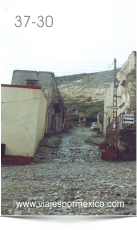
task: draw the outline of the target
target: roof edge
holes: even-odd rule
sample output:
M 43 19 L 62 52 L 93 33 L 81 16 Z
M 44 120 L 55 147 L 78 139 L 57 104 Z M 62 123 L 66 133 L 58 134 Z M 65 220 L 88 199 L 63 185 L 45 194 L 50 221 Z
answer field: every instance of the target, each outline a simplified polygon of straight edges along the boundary
M 1 84 L 1 87 L 8 87 L 21 88 L 35 89 L 40 89 L 41 91 L 41 87 L 37 86 L 31 86 L 19 85 L 15 85 L 5 84 Z

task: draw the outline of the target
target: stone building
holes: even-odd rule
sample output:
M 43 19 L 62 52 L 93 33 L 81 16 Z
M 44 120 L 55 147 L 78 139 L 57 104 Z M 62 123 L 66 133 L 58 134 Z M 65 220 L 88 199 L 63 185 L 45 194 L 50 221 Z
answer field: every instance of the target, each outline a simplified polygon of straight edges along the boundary
M 135 156 L 136 142 L 136 138 L 135 140 L 136 134 L 136 51 L 133 51 L 129 56 L 127 60 L 117 74 L 117 77 L 119 81 L 119 85 L 117 89 L 117 107 L 119 107 L 118 111 L 117 111 L 118 143 L 118 147 L 120 151 L 124 151 L 128 150 L 129 153 L 133 153 L 133 151 Z M 103 133 L 107 143 L 111 144 L 111 136 L 113 128 L 112 126 L 113 124 L 113 102 L 114 86 L 114 82 L 112 82 L 105 92 L 104 109 L 104 118 Z M 134 124 L 123 123 L 123 114 L 133 114 L 134 116 Z
M 87 112 L 77 110 L 72 114 L 70 115 L 71 119 L 72 126 L 75 127 L 85 127 L 86 125 L 86 120 Z
M 49 135 L 55 133 L 60 133 L 63 131 L 64 125 L 64 119 L 65 107 L 62 99 L 58 90 L 54 73 L 50 72 L 42 72 L 22 70 L 14 70 L 13 73 L 11 85 L 23 85 L 34 86 L 38 86 L 42 87 L 45 91 L 45 93 L 48 98 L 48 108 L 46 120 L 45 129 L 45 136 L 46 134 Z

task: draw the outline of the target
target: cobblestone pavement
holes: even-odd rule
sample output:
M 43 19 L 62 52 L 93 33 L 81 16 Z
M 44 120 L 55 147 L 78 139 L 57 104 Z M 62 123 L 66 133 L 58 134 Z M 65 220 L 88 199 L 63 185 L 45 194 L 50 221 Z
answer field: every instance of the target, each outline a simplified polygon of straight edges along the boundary
M 59 148 L 51 146 L 48 147 L 40 146 L 37 151 L 34 163 L 22 166 L 2 166 L 1 171 L 1 214 L 4 215 L 136 215 L 136 161 L 122 162 L 109 162 L 102 160 L 100 151 L 97 145 L 89 144 L 85 143 L 83 140 L 90 136 L 94 136 L 96 132 L 91 132 L 89 128 L 75 128 L 69 133 L 65 133 L 61 134 L 62 139 Z M 17 207 L 17 202 L 30 202 L 27 207 Z M 99 137 L 95 136 L 96 142 L 100 142 L 103 140 Z M 35 205 L 35 207 L 30 207 L 30 205 Z

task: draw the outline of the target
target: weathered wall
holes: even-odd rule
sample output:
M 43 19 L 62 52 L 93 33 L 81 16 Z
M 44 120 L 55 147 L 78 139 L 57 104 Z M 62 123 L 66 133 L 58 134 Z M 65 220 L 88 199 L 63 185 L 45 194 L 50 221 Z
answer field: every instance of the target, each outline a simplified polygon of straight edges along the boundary
M 26 81 L 27 79 L 32 80 L 37 80 L 37 85 L 43 88 L 43 89 L 47 90 L 48 98 L 48 110 L 47 121 L 45 125 L 45 133 L 48 134 L 58 133 L 62 132 L 63 128 L 64 118 L 64 105 L 62 100 L 61 99 L 60 94 L 58 90 L 56 80 L 53 72 L 42 72 L 30 71 L 20 70 L 16 70 L 13 72 L 12 81 L 12 85 L 16 84 L 19 85 L 26 85 Z M 59 114 L 58 114 L 54 106 L 55 103 L 57 103 L 60 108 L 61 112 L 60 110 Z
M 112 109 L 113 105 L 113 95 L 114 83 L 112 82 L 105 92 L 104 108 L 104 117 L 103 128 L 104 136 L 106 136 L 106 127 L 110 124 L 108 123 L 112 123 L 112 119 L 113 113 Z
M 1 99 L 2 103 L 1 110 L 1 142 L 6 144 L 6 150 L 5 155 L 16 156 L 21 156 L 33 158 L 37 147 L 39 143 L 39 141 L 43 138 L 44 134 L 45 124 L 46 120 L 47 104 L 47 99 L 44 94 L 40 87 L 23 87 L 18 86 L 14 87 L 11 85 L 2 85 L 1 90 Z
M 127 127 L 127 129 L 121 129 L 119 135 L 120 140 L 119 147 L 119 159 L 127 158 L 127 159 L 131 160 L 136 158 L 136 130 L 134 129 L 130 129 L 130 127 Z
M 40 94 L 39 109 L 38 113 L 37 126 L 37 132 L 35 146 L 35 152 L 37 148 L 39 144 L 39 143 L 44 136 L 45 132 L 45 124 L 47 121 L 47 112 L 48 98 L 45 97 L 43 89 L 40 93 L 42 94 Z
M 55 78 L 53 73 L 51 72 L 39 72 L 35 71 L 19 70 L 14 70 L 13 72 L 12 79 L 11 85 L 26 85 L 26 81 L 27 79 L 32 80 L 36 80 L 38 81 L 37 86 L 44 87 L 42 88 L 47 88 L 48 90 L 49 97 L 48 102 L 48 106 L 50 105 L 54 97 L 55 88 L 53 87 L 55 86 L 54 81 L 55 81 L 54 78 Z
M 117 111 L 117 116 L 120 116 L 120 114 L 127 113 L 136 114 L 136 68 L 136 53 L 137 52 L 133 51 L 128 58 L 128 59 L 124 64 L 120 71 L 118 72 L 117 77 L 119 80 L 120 81 L 119 86 L 117 90 L 117 105 L 119 108 L 118 113 Z M 113 91 L 114 83 L 112 82 L 110 86 L 108 88 L 105 93 L 104 108 L 104 125 L 103 130 L 105 137 L 106 135 L 106 129 L 110 121 L 110 125 L 112 123 L 113 111 L 112 109 L 113 105 Z M 122 123 L 119 123 L 122 129 Z
M 126 140 L 127 144 L 128 142 L 128 147 L 123 143 L 126 141 L 123 141 L 120 130 L 126 130 L 127 136 L 128 138 L 128 132 L 130 132 L 130 130 L 134 137 L 136 134 L 135 129 L 136 131 L 136 53 L 137 52 L 133 51 L 128 58 L 128 59 L 124 64 L 120 71 L 118 72 L 117 77 L 120 82 L 118 87 L 117 90 L 117 107 L 119 107 L 119 110 L 117 111 L 118 137 L 118 145 L 120 150 L 129 151 L 131 145 L 133 146 L 133 142 L 132 144 Z M 107 142 L 110 143 L 111 139 L 113 116 L 113 109 L 112 111 L 113 103 L 113 91 L 114 83 L 112 82 L 110 86 L 106 91 L 105 93 L 104 108 L 104 123 L 103 132 L 106 139 L 107 137 Z M 123 116 L 124 112 L 126 114 L 134 114 L 134 124 L 124 124 L 123 121 Z M 135 147 L 136 143 L 134 140 L 134 145 L 133 149 L 135 150 Z M 125 145 L 126 147 L 122 147 Z M 124 138 L 125 140 L 125 135 Z
M 135 110 L 136 104 L 135 106 L 136 94 L 136 53 L 137 52 L 133 51 L 128 58 L 128 59 L 125 63 L 122 68 L 119 72 L 117 76 L 120 82 L 119 86 L 117 90 L 117 95 L 119 96 L 117 102 L 118 100 L 118 105 L 120 109 L 118 111 L 118 117 L 121 113 L 125 112 L 126 113 L 131 113 L 131 109 L 133 109 L 132 113 L 133 112 L 134 113 L 136 109 Z

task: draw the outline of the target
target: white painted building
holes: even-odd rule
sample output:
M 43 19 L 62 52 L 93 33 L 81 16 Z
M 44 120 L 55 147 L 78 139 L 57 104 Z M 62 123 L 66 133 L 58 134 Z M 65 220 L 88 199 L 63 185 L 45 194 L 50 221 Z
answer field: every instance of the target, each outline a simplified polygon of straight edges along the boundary
M 33 86 L 9 85 L 1 85 L 1 143 L 6 145 L 4 157 L 2 159 L 2 163 L 9 164 L 15 163 L 18 164 L 27 164 L 32 162 L 34 158 L 35 152 L 39 144 L 40 140 L 44 137 L 47 112 L 48 99 L 47 98 L 44 91 L 41 87 Z

